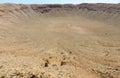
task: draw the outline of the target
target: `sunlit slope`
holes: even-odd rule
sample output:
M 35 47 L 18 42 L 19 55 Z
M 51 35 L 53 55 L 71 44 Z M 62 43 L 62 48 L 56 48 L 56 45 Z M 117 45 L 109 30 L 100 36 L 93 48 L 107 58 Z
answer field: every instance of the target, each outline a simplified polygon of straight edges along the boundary
M 116 4 L 94 4 L 90 5 L 86 4 L 76 5 L 28 5 L 6 4 L 1 4 L 0 7 L 0 58 L 1 56 L 0 63 L 0 77 L 4 76 L 9 78 L 13 77 L 24 78 L 77 78 L 120 78 L 120 30 L 119 32 L 120 26 L 120 21 L 119 23 L 120 15 L 120 6 Z

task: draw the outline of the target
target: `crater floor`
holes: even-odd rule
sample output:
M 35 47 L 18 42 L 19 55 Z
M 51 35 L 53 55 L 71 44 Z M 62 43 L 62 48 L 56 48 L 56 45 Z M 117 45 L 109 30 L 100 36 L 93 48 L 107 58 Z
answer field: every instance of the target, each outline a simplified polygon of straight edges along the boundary
M 120 4 L 92 4 L 70 5 L 34 5 L 12 4 L 0 4 L 0 77 L 3 78 L 120 78 L 120 24 L 119 20 L 120 20 Z

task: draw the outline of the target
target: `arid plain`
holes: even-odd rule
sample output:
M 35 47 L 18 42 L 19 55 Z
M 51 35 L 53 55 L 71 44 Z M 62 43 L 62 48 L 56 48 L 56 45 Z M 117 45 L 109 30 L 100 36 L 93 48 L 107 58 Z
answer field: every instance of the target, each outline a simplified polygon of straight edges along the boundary
M 49 4 L 50 5 L 40 5 L 34 4 L 30 5 L 20 4 L 0 4 L 0 78 L 120 78 L 120 4 L 81 4 L 75 5 L 69 4 L 61 5 L 57 4 L 53 5 Z

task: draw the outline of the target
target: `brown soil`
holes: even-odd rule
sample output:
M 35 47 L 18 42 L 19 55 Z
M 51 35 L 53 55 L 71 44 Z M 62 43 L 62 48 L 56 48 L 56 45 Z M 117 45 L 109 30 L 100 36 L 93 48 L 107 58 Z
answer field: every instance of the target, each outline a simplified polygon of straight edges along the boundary
M 34 5 L 14 4 L 0 4 L 0 78 L 120 78 L 120 21 L 120 4 L 84 4 L 74 5 L 70 4 L 62 5 L 57 4 L 55 5 Z

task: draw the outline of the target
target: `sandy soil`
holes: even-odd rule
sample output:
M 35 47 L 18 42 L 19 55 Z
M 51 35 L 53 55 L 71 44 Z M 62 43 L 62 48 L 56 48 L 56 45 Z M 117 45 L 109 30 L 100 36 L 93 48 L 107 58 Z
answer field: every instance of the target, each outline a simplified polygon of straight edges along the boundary
M 84 8 L 79 10 L 77 9 L 64 9 L 60 9 L 52 8 L 51 12 L 46 11 L 46 10 L 42 12 L 36 12 L 36 10 L 31 8 L 30 5 L 5 4 L 0 4 L 0 78 L 120 78 L 120 24 L 119 19 L 120 21 L 120 15 L 118 11 L 120 11 L 119 4 L 118 5 L 118 10 L 115 14 L 114 11 L 110 10 L 110 13 L 101 11 L 93 11 L 84 9 Z M 115 6 L 116 8 L 116 5 L 103 4 L 106 6 Z M 37 8 L 40 5 L 36 5 Z M 94 8 L 97 7 L 95 4 Z M 40 7 L 37 11 L 39 11 Z M 98 6 L 100 6 L 99 3 Z

